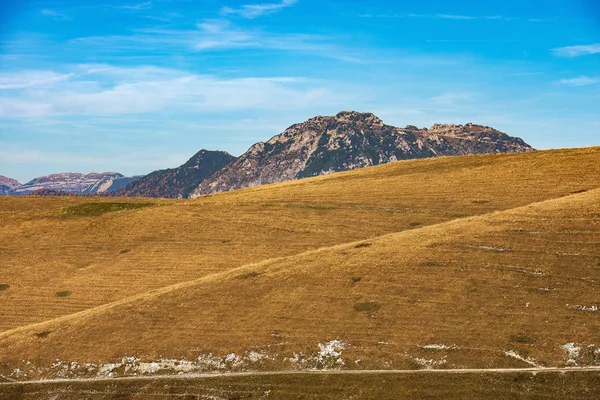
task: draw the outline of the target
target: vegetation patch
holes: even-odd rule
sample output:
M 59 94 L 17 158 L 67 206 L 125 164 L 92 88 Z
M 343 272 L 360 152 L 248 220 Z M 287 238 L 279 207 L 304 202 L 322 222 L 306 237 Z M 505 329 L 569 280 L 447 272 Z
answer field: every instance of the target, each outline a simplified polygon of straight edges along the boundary
M 120 250 L 119 254 L 125 254 L 131 251 L 128 249 L 123 249 L 121 250 Z
M 381 305 L 379 303 L 373 302 L 360 302 L 362 303 L 357 303 L 353 306 L 355 311 L 364 312 L 375 312 L 381 309 Z
M 416 222 L 411 222 L 409 225 L 409 226 L 414 227 L 422 225 L 422 224 L 423 223 L 419 222 L 414 221 Z
M 70 295 L 72 293 L 69 291 L 58 291 L 57 293 L 56 291 L 56 296 L 59 297 L 66 297 Z
M 366 248 L 372 246 L 372 243 L 361 243 L 357 245 L 356 244 L 355 248 Z
M 93 203 L 87 203 L 69 207 L 64 210 L 63 217 L 81 217 L 100 216 L 104 214 L 114 212 L 126 210 L 134 210 L 149 207 L 155 205 L 152 203 L 136 203 L 114 202 L 97 202 Z
M 44 338 L 48 337 L 51 332 L 52 334 L 52 331 L 44 331 L 42 332 L 37 333 L 34 335 L 38 338 Z
M 10 287 L 10 285 L 6 284 L 0 284 L 0 291 L 5 291 L 9 289 Z
M 535 340 L 531 337 L 524 335 L 518 334 L 520 335 L 511 335 L 510 338 L 511 342 L 526 344 L 530 344 L 534 343 Z
M 257 277 L 262 274 L 258 273 L 260 272 L 253 271 L 237 276 L 241 279 L 249 279 Z

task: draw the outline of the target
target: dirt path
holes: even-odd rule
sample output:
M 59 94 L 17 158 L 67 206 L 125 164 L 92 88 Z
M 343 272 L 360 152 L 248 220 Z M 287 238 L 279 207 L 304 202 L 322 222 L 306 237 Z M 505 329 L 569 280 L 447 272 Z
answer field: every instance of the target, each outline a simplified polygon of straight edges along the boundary
M 308 374 L 331 375 L 351 375 L 374 374 L 468 374 L 491 373 L 518 373 L 522 372 L 534 374 L 548 372 L 558 373 L 575 372 L 596 372 L 600 373 L 600 366 L 593 366 L 591 367 L 535 368 L 505 368 L 483 369 L 433 369 L 411 370 L 340 370 L 318 371 L 319 370 L 291 371 L 251 372 L 238 372 L 203 374 L 165 375 L 135 376 L 111 378 L 54 379 L 48 379 L 28 381 L 22 381 L 0 382 L 0 386 L 15 385 L 49 384 L 62 383 L 109 382 L 132 381 L 169 380 L 187 380 L 213 378 L 228 377 L 276 376 L 277 375 L 304 375 Z

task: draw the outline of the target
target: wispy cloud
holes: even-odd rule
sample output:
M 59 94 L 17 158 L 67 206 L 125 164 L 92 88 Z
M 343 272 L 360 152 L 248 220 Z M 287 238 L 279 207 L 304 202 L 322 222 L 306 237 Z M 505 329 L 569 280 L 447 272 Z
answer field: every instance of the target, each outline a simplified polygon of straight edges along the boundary
M 405 13 L 403 14 L 363 14 L 359 17 L 366 18 L 396 18 L 394 19 L 407 18 L 436 19 L 441 20 L 470 21 L 480 20 L 513 21 L 523 20 L 530 22 L 553 22 L 557 19 L 520 18 L 497 15 L 474 15 L 452 14 L 442 14 L 444 13 L 431 14 Z
M 278 3 L 252 4 L 244 5 L 239 8 L 235 9 L 230 7 L 224 7 L 219 11 L 223 15 L 239 15 L 245 18 L 251 19 L 255 18 L 280 11 L 285 8 L 289 7 L 297 3 L 299 0 L 283 0 Z
M 46 71 L 29 71 L 22 73 L 5 73 L 0 75 L 0 90 L 21 89 L 35 87 L 41 87 L 51 85 L 58 82 L 67 80 L 74 75 L 72 73 L 64 74 Z
M 553 55 L 561 57 L 579 57 L 579 56 L 596 54 L 600 53 L 600 42 L 595 44 L 561 47 L 552 49 Z
M 39 12 L 43 15 L 53 18 L 53 19 L 63 21 L 70 20 L 71 18 L 67 15 L 54 10 L 48 9 L 43 9 Z
M 562 79 L 554 83 L 561 85 L 572 86 L 584 86 L 596 84 L 600 83 L 600 77 L 594 77 L 580 76 L 582 77 L 567 79 Z
M 145 10 L 150 9 L 152 8 L 152 4 L 151 0 L 146 2 L 142 2 L 142 3 L 128 5 L 118 6 L 117 8 L 125 9 L 130 10 Z
M 336 92 L 323 83 L 294 77 L 283 77 L 223 79 L 215 76 L 194 74 L 189 72 L 151 67 L 136 67 L 128 68 L 100 65 L 96 66 L 75 66 L 67 79 L 55 79 L 51 85 L 40 83 L 36 85 L 22 83 L 20 92 L 0 93 L 0 117 L 14 118 L 25 117 L 42 117 L 56 115 L 110 115 L 151 113 L 167 109 L 192 112 L 208 112 L 262 109 L 266 110 L 291 109 L 317 104 L 327 104 L 340 98 Z M 14 73 L 7 77 L 0 75 L 0 82 L 9 81 L 29 82 L 36 73 L 43 77 L 60 75 L 52 72 L 25 72 L 22 79 L 15 79 Z
M 83 37 L 71 40 L 70 44 L 77 47 L 82 46 L 88 49 L 92 46 L 102 52 L 119 53 L 130 53 L 134 51 L 165 51 L 210 52 L 223 51 L 235 49 L 256 49 L 277 50 L 295 53 L 309 54 L 314 56 L 356 63 L 373 62 L 372 58 L 364 57 L 359 50 L 346 48 L 338 44 L 335 37 L 311 34 L 278 33 L 255 29 L 242 28 L 225 19 L 209 19 L 197 24 L 195 30 L 153 29 L 138 29 L 131 35 Z
M 448 92 L 437 96 L 431 97 L 429 100 L 433 103 L 440 105 L 452 105 L 457 103 L 466 101 L 470 100 L 474 97 L 474 93 L 460 92 Z
M 460 15 L 440 14 L 436 14 L 435 17 L 442 19 L 464 20 L 471 20 L 478 19 L 481 17 L 472 16 Z

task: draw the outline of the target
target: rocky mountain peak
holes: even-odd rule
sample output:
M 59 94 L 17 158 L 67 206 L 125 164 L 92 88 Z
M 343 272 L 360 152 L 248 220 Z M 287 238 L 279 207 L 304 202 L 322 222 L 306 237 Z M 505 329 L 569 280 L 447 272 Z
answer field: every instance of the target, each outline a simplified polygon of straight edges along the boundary
M 410 125 L 403 129 L 387 125 L 374 114 L 351 111 L 342 111 L 334 116 L 318 116 L 291 126 L 282 133 L 265 142 L 255 144 L 237 160 L 204 181 L 191 193 L 190 197 L 271 183 L 279 182 L 382 164 L 399 160 L 454 155 L 531 151 L 531 147 L 518 138 L 514 138 L 488 127 L 471 124 L 464 125 L 436 124 L 429 130 Z
M 352 123 L 352 122 L 369 124 L 373 125 L 382 126 L 384 125 L 383 121 L 372 113 L 364 113 L 353 111 L 342 111 L 335 115 L 335 119 L 342 122 L 347 122 Z

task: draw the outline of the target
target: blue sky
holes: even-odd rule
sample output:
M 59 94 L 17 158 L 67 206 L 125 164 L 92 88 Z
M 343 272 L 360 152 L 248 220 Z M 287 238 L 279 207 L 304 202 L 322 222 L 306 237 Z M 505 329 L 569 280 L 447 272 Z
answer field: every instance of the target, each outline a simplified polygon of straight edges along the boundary
M 126 174 L 144 174 L 156 169 L 179 166 L 201 148 L 224 150 L 238 156 L 255 142 L 267 140 L 290 125 L 316 115 L 331 115 L 347 109 L 373 112 L 389 124 L 398 126 L 472 122 L 491 126 L 524 139 L 538 149 L 600 145 L 600 2 L 594 0 L 415 1 L 239 0 L 121 0 L 0 0 L 0 174 L 24 181 L 49 173 L 66 172 L 116 171 Z

